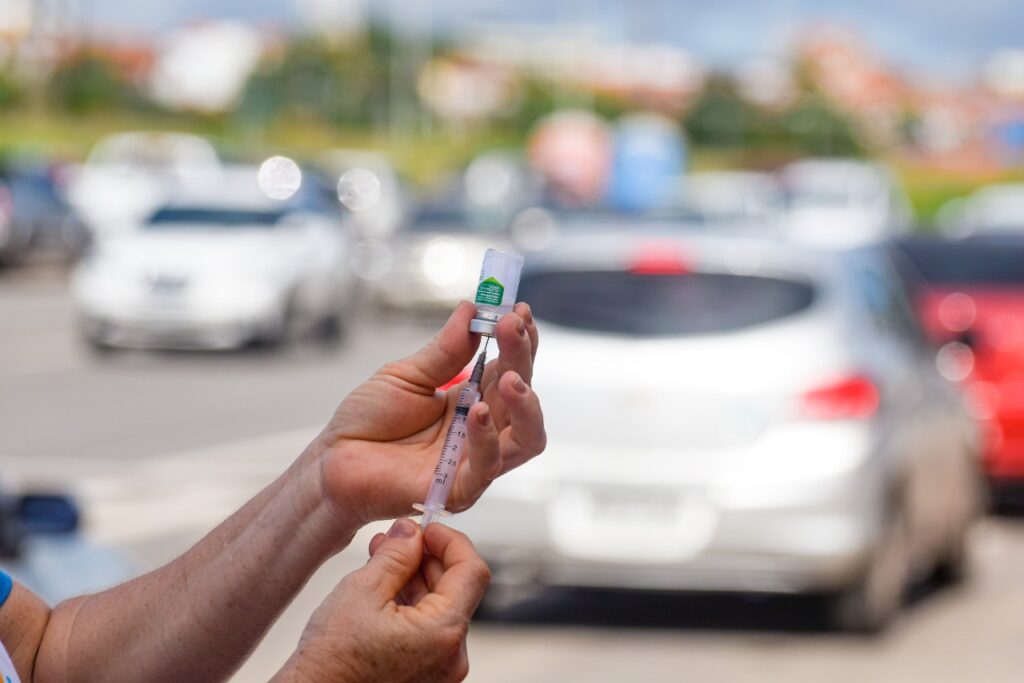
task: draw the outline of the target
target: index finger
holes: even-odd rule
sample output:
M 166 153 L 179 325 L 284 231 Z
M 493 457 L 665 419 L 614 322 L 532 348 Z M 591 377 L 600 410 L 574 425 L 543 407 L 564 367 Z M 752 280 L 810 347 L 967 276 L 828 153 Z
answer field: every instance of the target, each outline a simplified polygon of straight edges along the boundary
M 430 555 L 440 560 L 443 573 L 439 576 L 432 591 L 453 603 L 462 616 L 468 619 L 476 609 L 490 581 L 490 572 L 486 564 L 476 551 L 471 541 L 464 534 L 438 523 L 433 523 L 428 526 L 424 533 L 424 541 Z

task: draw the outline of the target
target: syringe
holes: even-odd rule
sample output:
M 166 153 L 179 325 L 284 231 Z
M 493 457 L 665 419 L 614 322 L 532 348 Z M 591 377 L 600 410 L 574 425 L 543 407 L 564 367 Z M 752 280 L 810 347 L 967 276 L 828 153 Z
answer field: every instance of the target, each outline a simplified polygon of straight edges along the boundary
M 440 516 L 451 516 L 445 508 L 464 449 L 467 436 L 467 420 L 470 409 L 480 398 L 480 385 L 486 361 L 486 341 L 484 348 L 480 353 L 467 384 L 459 393 L 453 418 L 447 432 L 440 457 L 435 468 L 432 480 L 425 503 L 414 504 L 414 508 L 423 512 L 421 525 L 424 529 Z

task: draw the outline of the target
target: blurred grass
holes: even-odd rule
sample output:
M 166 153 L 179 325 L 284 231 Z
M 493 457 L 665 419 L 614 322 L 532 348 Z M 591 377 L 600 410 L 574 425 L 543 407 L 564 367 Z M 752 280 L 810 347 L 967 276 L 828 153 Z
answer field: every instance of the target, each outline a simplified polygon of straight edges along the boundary
M 92 146 L 102 136 L 125 131 L 163 130 L 199 134 L 213 138 L 230 157 L 242 160 L 258 161 L 270 153 L 288 154 L 299 159 L 312 159 L 319 153 L 338 148 L 380 151 L 389 155 L 400 173 L 416 185 L 426 187 L 438 184 L 452 171 L 464 165 L 480 150 L 514 145 L 517 141 L 507 135 L 485 132 L 469 132 L 459 135 L 432 135 L 394 136 L 382 131 L 337 128 L 313 122 L 275 124 L 265 129 L 257 129 L 235 120 L 193 117 L 175 117 L 126 113 L 73 116 L 44 112 L 0 115 L 0 155 L 18 152 L 45 154 L 64 160 L 83 160 Z
M 965 197 L 984 186 L 992 183 L 1024 181 L 1024 169 L 1009 169 L 1001 171 L 974 171 L 970 172 L 931 167 L 906 161 L 894 161 L 893 166 L 908 193 L 917 220 L 926 229 L 934 224 L 935 219 L 943 205 L 954 199 Z

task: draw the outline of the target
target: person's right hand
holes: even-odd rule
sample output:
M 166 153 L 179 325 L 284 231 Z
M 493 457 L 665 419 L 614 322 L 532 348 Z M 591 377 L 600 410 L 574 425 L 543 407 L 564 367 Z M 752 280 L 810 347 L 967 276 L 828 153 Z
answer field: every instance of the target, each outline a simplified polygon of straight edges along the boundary
M 370 543 L 371 558 L 367 565 L 344 578 L 313 614 L 301 638 L 299 646 L 275 681 L 368 681 L 393 682 L 460 681 L 469 673 L 465 639 L 469 622 L 490 579 L 489 570 L 465 535 L 435 522 L 423 532 L 409 519 L 398 519 L 386 535 L 378 534 Z
M 319 460 L 323 498 L 350 533 L 369 522 L 412 514 L 414 504 L 425 500 L 463 384 L 444 391 L 437 390 L 466 366 L 478 351 L 481 338 L 468 330 L 477 308 L 466 301 L 460 304 L 433 341 L 412 356 L 385 365 L 344 399 L 329 423 L 310 447 Z M 470 409 L 466 422 L 467 432 L 466 450 L 456 472 L 446 510 L 462 512 L 475 502 L 494 479 L 543 452 L 546 438 L 540 401 L 531 384 L 539 334 L 528 303 L 520 302 L 498 321 L 495 337 L 500 355 L 488 363 L 479 389 L 483 398 Z

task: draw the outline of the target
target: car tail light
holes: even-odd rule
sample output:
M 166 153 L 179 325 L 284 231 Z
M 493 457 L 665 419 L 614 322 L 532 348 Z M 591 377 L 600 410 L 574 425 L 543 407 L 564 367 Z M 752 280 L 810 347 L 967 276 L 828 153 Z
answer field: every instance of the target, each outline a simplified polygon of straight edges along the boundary
M 692 272 L 692 265 L 690 261 L 675 242 L 647 242 L 639 245 L 633 253 L 629 263 L 629 269 L 631 273 L 641 275 L 683 275 Z
M 464 381 L 468 380 L 470 377 L 472 369 L 472 364 L 470 364 L 450 380 L 439 388 L 439 390 L 445 391 L 452 387 L 457 385 Z
M 880 400 L 878 389 L 870 379 L 860 375 L 851 375 L 803 393 L 800 400 L 800 415 L 806 418 L 822 420 L 843 419 L 861 419 L 870 417 L 877 412 Z

